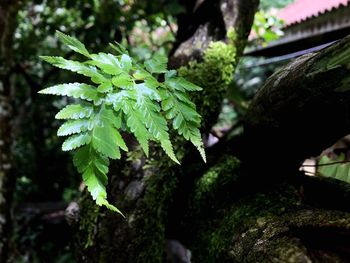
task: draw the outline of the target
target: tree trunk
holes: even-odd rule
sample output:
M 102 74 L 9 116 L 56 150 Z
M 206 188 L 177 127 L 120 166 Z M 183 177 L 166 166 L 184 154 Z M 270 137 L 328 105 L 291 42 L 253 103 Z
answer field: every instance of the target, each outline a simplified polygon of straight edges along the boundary
M 238 147 L 234 150 L 241 159 L 242 165 L 239 169 L 232 159 L 223 158 L 196 182 L 193 194 L 188 200 L 185 221 L 185 240 L 189 241 L 188 245 L 193 251 L 196 262 L 348 262 L 350 255 L 350 206 L 350 188 L 348 184 L 326 178 L 304 176 L 299 173 L 298 169 L 303 159 L 312 155 L 316 155 L 349 132 L 350 112 L 349 54 L 350 46 L 350 36 L 330 47 L 315 54 L 310 54 L 299 58 L 271 76 L 252 101 L 245 120 L 245 132 L 241 142 L 229 145 Z
M 339 139 L 348 134 L 350 130 L 350 93 L 345 91 L 350 89 L 349 67 L 350 61 L 349 51 L 350 47 L 350 36 L 343 40 L 315 54 L 309 54 L 299 58 L 274 74 L 267 81 L 265 85 L 254 98 L 250 106 L 246 119 L 245 137 L 247 141 L 251 142 L 246 150 L 246 158 L 253 159 L 253 163 L 258 163 L 259 168 L 271 169 L 271 160 L 267 160 L 271 157 L 264 152 L 275 153 L 273 162 L 276 172 L 280 173 L 282 167 L 292 171 L 299 167 L 302 160 L 308 157 L 319 155 L 322 150 L 332 145 Z
M 12 99 L 11 95 L 12 89 L 11 69 L 13 65 L 12 50 L 12 43 L 16 22 L 16 16 L 19 3 L 16 1 L 7 0 L 9 1 L 2 0 L 0 3 L 0 262 L 6 262 L 8 253 L 7 253 L 10 229 L 11 229 L 10 211 L 12 200 L 12 196 L 15 184 L 15 178 L 13 166 L 13 157 L 11 149 L 12 141 L 11 121 L 12 119 Z
M 350 199 L 350 186 L 334 180 L 303 176 L 297 171 L 303 158 L 316 154 L 350 130 L 350 92 L 340 92 L 335 88 L 346 89 L 349 85 L 350 37 L 343 41 L 318 53 L 301 57 L 273 75 L 252 101 L 245 122 L 245 131 L 242 137 L 233 141 L 223 141 L 208 151 L 208 165 L 200 163 L 199 157 L 186 147 L 184 142 L 176 138 L 177 150 L 183 154 L 181 166 L 172 165 L 158 149 L 154 148 L 151 160 L 146 160 L 135 149 L 133 162 L 122 161 L 115 164 L 109 184 L 109 196 L 127 216 L 126 220 L 106 210 L 97 208 L 87 195 L 80 201 L 80 215 L 76 229 L 75 251 L 80 262 L 191 262 L 201 262 L 347 262 L 350 257 L 350 216 L 348 203 Z M 232 76 L 222 73 L 233 69 L 242 51 L 258 1 L 224 1 L 183 1 L 188 13 L 179 16 L 178 40 L 172 53 L 171 65 L 175 67 L 189 65 L 179 69 L 179 73 L 205 88 L 200 97 L 193 97 L 204 119 L 203 133 L 207 133 L 216 120 L 220 104 Z M 233 32 L 235 37 L 226 39 L 226 45 L 216 42 Z M 206 60 L 213 53 L 218 60 Z M 236 55 L 233 60 L 223 54 L 232 54 Z M 220 147 L 220 157 L 217 151 Z M 316 135 L 322 133 L 322 137 Z
M 103 209 L 98 209 L 88 197 L 84 197 L 80 203 L 80 218 L 76 230 L 75 251 L 80 262 L 163 262 L 173 254 L 184 259 L 187 255 L 186 250 L 178 241 L 167 241 L 167 239 L 175 239 L 169 219 L 174 213 L 170 211 L 174 203 L 181 203 L 184 199 L 178 194 L 179 186 L 183 184 L 190 170 L 207 169 L 196 153 L 190 151 L 183 140 L 174 136 L 174 145 L 179 155 L 184 156 L 181 166 L 175 165 L 161 152 L 159 148 L 153 147 L 151 159 L 146 160 L 136 149 L 134 162 L 120 161 L 111 169 L 109 185 L 109 197 L 126 215 L 126 219 Z M 194 67 L 182 67 L 180 73 L 203 87 L 204 91 L 197 97 L 193 97 L 203 118 L 203 133 L 207 133 L 215 122 L 218 116 L 222 100 L 232 79 L 233 71 L 243 47 L 251 26 L 258 1 L 221 0 L 223 1 L 182 1 L 186 9 L 186 13 L 179 16 L 178 21 L 179 27 L 177 35 L 178 40 L 173 51 L 170 63 L 171 67 L 187 66 L 189 61 L 196 60 Z M 212 60 L 202 61 L 207 52 L 216 53 Z M 194 173 L 190 176 L 190 182 L 201 173 Z M 236 19 L 241 16 L 248 17 L 243 22 Z M 209 44 L 216 41 L 224 41 L 212 46 Z M 203 80 L 202 76 L 210 78 L 208 82 Z M 228 32 L 234 35 L 227 39 Z M 219 65 L 220 58 L 225 62 Z M 210 74 L 206 71 L 210 67 Z M 239 43 L 240 49 L 236 49 Z

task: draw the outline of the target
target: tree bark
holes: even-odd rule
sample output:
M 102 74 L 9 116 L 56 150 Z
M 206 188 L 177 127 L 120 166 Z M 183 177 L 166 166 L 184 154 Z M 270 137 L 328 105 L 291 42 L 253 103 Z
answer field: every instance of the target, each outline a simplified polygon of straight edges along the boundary
M 111 199 L 127 216 L 126 220 L 95 206 L 89 197 L 85 196 L 80 203 L 80 216 L 76 226 L 76 253 L 80 262 L 165 262 L 190 262 L 187 248 L 192 251 L 192 262 L 347 262 L 350 257 L 350 215 L 349 211 L 350 187 L 334 180 L 303 176 L 298 171 L 301 161 L 306 157 L 316 154 L 350 131 L 350 122 L 350 86 L 350 36 L 342 41 L 315 54 L 310 54 L 297 59 L 273 75 L 251 102 L 245 121 L 245 131 L 242 137 L 226 145 L 224 154 L 219 157 L 217 152 L 208 149 L 209 165 L 205 166 L 200 163 L 192 152 L 185 150 L 181 167 L 171 165 L 155 147 L 152 162 L 146 161 L 143 157 L 135 158 L 132 164 L 124 161 L 117 164 L 111 177 L 109 192 Z M 238 57 L 242 50 L 258 2 L 254 1 L 185 1 L 187 13 L 179 17 L 178 42 L 171 62 L 173 66 L 185 65 L 193 59 L 202 60 L 210 42 L 223 38 L 229 27 L 233 25 L 238 36 L 235 43 Z M 209 128 L 218 112 L 209 107 L 220 102 L 223 95 L 209 97 L 211 86 L 205 86 L 204 99 L 196 101 L 204 118 L 210 120 L 204 127 Z M 210 11 L 222 16 L 213 18 L 206 15 Z M 246 15 L 250 13 L 248 19 L 240 19 Z M 239 159 L 232 156 L 233 151 Z
M 11 70 L 13 65 L 12 48 L 12 42 L 16 25 L 16 16 L 19 5 L 19 1 L 4 0 L 0 2 L 0 262 L 6 262 L 8 253 L 9 235 L 11 227 L 10 211 L 12 200 L 12 196 L 16 179 L 15 178 L 13 166 L 13 157 L 11 149 L 12 143 L 12 136 L 11 125 L 12 116 L 12 87 Z
M 111 171 L 109 186 L 109 195 L 112 202 L 116 204 L 127 216 L 126 220 L 113 213 L 95 207 L 89 197 L 84 197 L 80 204 L 80 218 L 76 228 L 76 235 L 75 250 L 79 262 L 164 262 L 168 258 L 180 257 L 185 261 L 186 249 L 176 241 L 166 241 L 177 237 L 173 234 L 176 221 L 168 219 L 177 213 L 169 213 L 171 209 L 175 208 L 174 203 L 182 203 L 183 199 L 179 194 L 180 186 L 186 184 L 187 179 L 183 179 L 197 168 L 206 169 L 196 152 L 189 151 L 181 139 L 174 137 L 174 144 L 178 151 L 184 154 L 182 167 L 175 165 L 157 148 L 153 147 L 151 159 L 146 161 L 144 157 L 136 157 L 132 163 L 124 161 L 119 161 Z M 258 1 L 183 1 L 187 13 L 179 17 L 178 41 L 170 62 L 171 67 L 185 66 L 192 60 L 202 61 L 205 51 L 211 42 L 221 40 L 226 42 L 226 34 L 229 29 L 234 29 L 236 33 L 235 41 L 243 46 L 250 29 L 255 11 L 258 5 Z M 206 123 L 204 133 L 208 131 L 215 122 L 220 110 L 220 106 L 228 86 L 227 80 L 218 76 L 216 86 L 207 84 L 200 98 L 196 98 L 197 104 Z M 248 16 L 244 21 L 236 19 L 229 22 L 228 18 L 231 13 L 234 18 Z M 202 175 L 193 173 L 190 177 L 190 181 Z M 237 60 L 232 63 L 232 75 Z M 171 244 L 177 244 L 177 251 Z M 233 47 L 237 43 L 227 43 Z M 249 10 L 248 14 L 240 14 Z M 213 69 L 219 65 L 212 65 Z M 133 152 L 139 156 L 138 151 Z
M 305 158 L 312 156 L 318 156 L 322 150 L 332 145 L 338 140 L 349 133 L 350 123 L 350 83 L 349 72 L 350 58 L 349 54 L 350 46 L 350 36 L 341 41 L 317 53 L 303 56 L 292 62 L 271 76 L 263 87 L 254 98 L 247 113 L 245 129 L 246 148 L 245 155 L 242 160 L 249 159 L 249 163 L 256 163 L 259 169 L 273 171 L 280 176 L 281 169 L 294 172 Z
M 220 187 L 216 192 L 200 190 L 199 183 L 197 189 L 201 194 L 200 210 L 206 212 L 187 216 L 198 225 L 197 230 L 191 232 L 192 238 L 190 246 L 199 258 L 201 262 L 348 262 L 350 242 L 349 235 L 349 185 L 326 178 L 302 176 L 298 171 L 302 160 L 307 157 L 316 155 L 349 132 L 350 112 L 349 75 L 350 55 L 350 36 L 333 45 L 315 54 L 311 54 L 298 58 L 277 72 L 267 80 L 266 84 L 256 95 L 250 105 L 245 121 L 245 130 L 243 138 L 236 150 L 243 164 L 238 173 L 234 168 L 231 172 L 223 170 L 220 165 L 214 170 L 207 172 L 207 176 L 216 172 L 222 178 L 216 182 Z M 199 201 L 195 194 L 188 202 L 188 210 Z M 209 211 L 207 203 L 215 197 L 215 201 Z M 227 196 L 221 197 L 220 192 L 230 192 Z M 205 253 L 205 248 L 213 248 Z
M 300 57 L 273 75 L 251 102 L 245 121 L 245 133 L 239 140 L 226 145 L 224 154 L 219 157 L 217 152 L 208 150 L 209 165 L 205 166 L 189 150 L 183 151 L 182 167 L 175 166 L 166 161 L 166 157 L 154 148 L 151 162 L 141 157 L 135 158 L 131 164 L 125 161 L 117 163 L 111 177 L 109 192 L 111 199 L 127 216 L 126 220 L 95 206 L 89 197 L 85 196 L 80 203 L 80 217 L 76 226 L 76 248 L 77 256 L 81 262 L 165 262 L 190 262 L 188 248 L 192 253 L 192 262 L 347 262 L 350 257 L 350 239 L 349 186 L 330 179 L 304 177 L 298 171 L 301 161 L 305 158 L 318 153 L 348 132 L 350 127 L 350 92 L 345 90 L 350 87 L 350 36 L 342 41 L 317 53 Z M 185 65 L 192 60 L 202 61 L 212 41 L 223 39 L 229 28 L 234 27 L 237 35 L 234 44 L 237 48 L 237 57 L 241 53 L 258 2 L 250 1 L 185 1 L 187 13 L 179 17 L 178 41 L 170 65 L 177 66 Z M 219 87 L 205 86 L 201 99 L 196 98 L 198 107 L 206 121 L 204 134 L 213 123 L 219 111 L 212 106 L 221 102 L 226 88 L 224 80 L 219 78 Z M 220 18 L 207 15 L 209 11 L 216 14 L 220 14 Z M 180 148 L 185 145 L 179 141 Z M 239 158 L 233 157 L 232 152 Z

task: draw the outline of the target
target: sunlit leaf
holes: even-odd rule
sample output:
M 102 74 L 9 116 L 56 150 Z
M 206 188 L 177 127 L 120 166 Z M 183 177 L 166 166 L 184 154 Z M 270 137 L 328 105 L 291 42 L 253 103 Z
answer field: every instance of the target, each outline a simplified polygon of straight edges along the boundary
M 199 129 L 201 120 L 201 116 L 197 113 L 195 106 L 187 92 L 201 90 L 201 88 L 177 76 L 176 70 L 167 70 L 167 57 L 157 55 L 148 60 L 144 64 L 136 63 L 129 55 L 125 48 L 118 44 L 110 46 L 117 51 L 117 55 L 106 53 L 90 54 L 82 43 L 76 39 L 59 32 L 58 37 L 73 50 L 87 57 L 87 61 L 83 62 L 68 60 L 61 57 L 55 57 L 43 56 L 43 60 L 59 68 L 72 71 L 90 78 L 93 84 L 75 83 L 60 84 L 42 90 L 38 93 L 45 94 L 67 96 L 75 99 L 74 103 L 66 106 L 56 114 L 56 118 L 66 120 L 57 131 L 57 136 L 68 136 L 61 147 L 65 151 L 75 150 L 73 161 L 78 171 L 82 174 L 83 180 L 96 203 L 114 211 L 121 213 L 114 205 L 108 202 L 106 188 L 109 159 L 119 159 L 123 156 L 121 150 L 127 152 L 129 149 L 124 138 L 126 133 L 130 133 L 136 138 L 147 157 L 149 153 L 149 142 L 159 143 L 164 151 L 174 162 L 179 163 L 170 139 L 169 128 L 168 124 L 172 124 L 173 128 L 184 138 L 192 142 L 198 150 L 205 162 L 205 152 Z

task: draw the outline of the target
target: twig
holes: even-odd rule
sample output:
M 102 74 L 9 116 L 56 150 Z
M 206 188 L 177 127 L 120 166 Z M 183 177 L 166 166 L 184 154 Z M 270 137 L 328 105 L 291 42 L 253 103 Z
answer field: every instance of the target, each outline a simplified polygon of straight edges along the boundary
M 326 166 L 338 164 L 345 163 L 349 163 L 350 161 L 350 160 L 346 161 L 339 161 L 330 163 L 320 164 L 312 164 L 308 165 L 306 164 L 300 165 L 303 167 L 313 167 Z

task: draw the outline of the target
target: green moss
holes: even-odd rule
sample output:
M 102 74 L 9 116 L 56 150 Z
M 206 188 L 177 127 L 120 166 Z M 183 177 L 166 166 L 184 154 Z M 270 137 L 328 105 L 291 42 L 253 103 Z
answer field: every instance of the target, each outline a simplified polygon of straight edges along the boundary
M 220 172 L 216 170 L 218 169 L 212 169 L 206 173 L 199 181 L 197 184 L 198 186 L 198 194 L 200 195 L 204 192 L 209 192 L 211 187 L 213 186 L 218 179 L 219 173 Z
M 139 213 L 136 215 L 135 228 L 137 232 L 137 236 L 134 242 L 136 251 L 132 262 L 138 262 L 142 263 L 147 262 L 158 263 L 164 262 L 165 225 L 165 220 L 167 213 L 167 209 L 172 197 L 178 181 L 175 172 L 169 168 L 167 162 L 157 164 L 162 166 L 153 169 L 149 166 L 146 175 L 146 190 L 145 195 L 140 204 Z
M 207 204 L 207 200 L 213 200 L 217 199 L 217 195 L 222 195 L 222 193 L 217 193 L 223 189 L 224 189 L 237 180 L 238 176 L 237 175 L 240 163 L 238 159 L 232 156 L 225 156 L 220 159 L 216 165 L 211 168 L 196 182 L 195 189 L 195 194 L 193 200 L 192 208 L 195 209 Z
M 235 38 L 235 34 L 233 30 L 230 30 L 228 35 L 229 43 L 227 44 L 221 41 L 211 42 L 205 52 L 204 51 L 203 61 L 190 61 L 188 65 L 179 69 L 179 74 L 194 83 L 202 87 L 203 91 L 193 96 L 193 100 L 197 106 L 199 112 L 203 117 L 204 123 L 203 127 L 207 128 L 215 122 L 220 109 L 222 100 L 227 91 L 228 86 L 232 80 L 235 67 L 236 67 L 236 48 L 232 43 Z
M 235 46 L 235 44 L 237 40 L 237 35 L 236 30 L 232 27 L 230 27 L 227 31 L 227 41 L 229 45 Z M 237 50 L 237 47 L 236 48 Z
M 195 255 L 195 259 L 201 255 L 205 258 L 207 254 L 205 253 L 212 248 L 206 247 L 208 239 L 207 235 L 208 231 L 212 231 L 217 215 L 222 216 L 220 211 L 223 211 L 226 207 L 230 207 L 232 201 L 233 187 L 237 182 L 239 175 L 240 163 L 238 159 L 232 156 L 224 155 L 218 161 L 215 166 L 212 167 L 200 178 L 195 182 L 193 195 L 189 199 L 188 209 L 185 218 L 186 226 L 190 226 L 188 232 L 192 234 L 187 237 L 189 243 L 195 244 L 194 247 L 189 248 L 199 255 Z M 204 238 L 200 233 L 205 232 Z
M 92 246 L 94 245 L 95 237 L 97 230 L 97 224 L 99 215 L 100 207 L 96 205 L 95 204 L 91 198 L 89 194 L 85 194 L 84 196 L 83 194 L 83 200 L 79 203 L 84 206 L 80 209 L 81 213 L 80 216 L 79 229 L 78 233 L 79 233 L 80 246 L 85 249 L 87 249 Z
M 164 258 L 165 229 L 165 219 L 169 198 L 172 194 L 174 186 L 176 182 L 173 177 L 161 182 L 162 188 L 157 183 L 158 180 L 152 180 L 151 184 L 152 184 L 151 188 L 145 197 L 144 202 L 145 206 L 143 210 L 144 214 L 140 215 L 144 218 L 137 227 L 141 227 L 142 229 L 138 234 L 137 246 L 139 247 L 138 254 L 133 262 L 163 262 Z
M 233 203 L 231 209 L 218 211 L 215 218 L 209 222 L 204 222 L 198 232 L 200 236 L 196 237 L 197 243 L 193 248 L 194 262 L 231 262 L 233 258 L 238 259 L 242 253 L 246 256 L 251 247 L 262 235 L 263 225 L 272 222 L 287 210 L 299 204 L 299 199 L 293 187 L 286 186 L 280 189 L 276 189 L 272 191 L 260 193 Z M 282 231 L 284 226 L 275 225 L 264 234 L 274 236 L 278 231 Z M 242 236 L 236 237 L 232 233 L 242 233 Z M 248 251 L 238 251 L 242 248 L 246 248 Z

